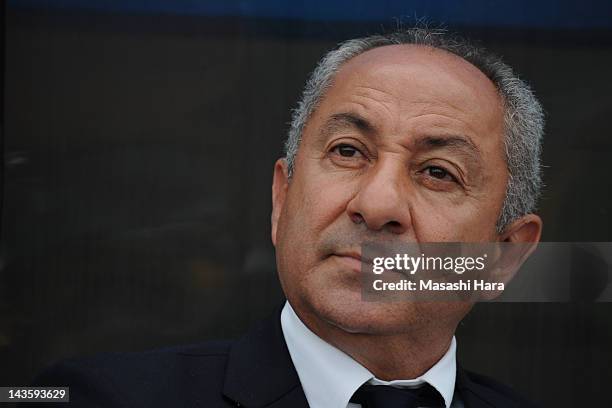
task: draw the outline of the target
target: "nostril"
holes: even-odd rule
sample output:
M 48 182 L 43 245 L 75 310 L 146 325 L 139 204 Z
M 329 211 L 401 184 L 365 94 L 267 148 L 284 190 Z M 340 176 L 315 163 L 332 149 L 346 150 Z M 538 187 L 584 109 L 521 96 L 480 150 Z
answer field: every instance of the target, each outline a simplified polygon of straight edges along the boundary
M 392 232 L 399 232 L 403 230 L 402 225 L 400 222 L 396 221 L 390 221 L 386 223 L 385 228 Z
M 358 213 L 352 213 L 350 216 L 351 221 L 355 223 L 356 224 L 360 224 L 364 222 L 364 219 L 362 215 Z

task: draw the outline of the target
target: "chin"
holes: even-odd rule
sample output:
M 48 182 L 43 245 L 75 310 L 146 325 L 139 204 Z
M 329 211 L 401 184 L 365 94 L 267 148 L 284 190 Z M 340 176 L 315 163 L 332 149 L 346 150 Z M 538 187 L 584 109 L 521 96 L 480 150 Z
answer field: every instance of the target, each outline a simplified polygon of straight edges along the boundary
M 472 304 L 457 302 L 410 302 L 406 301 L 388 302 L 375 302 L 362 300 L 361 292 L 331 291 L 327 293 L 320 293 L 315 297 L 306 300 L 308 309 L 320 320 L 345 332 L 353 334 L 390 335 L 425 332 L 445 327 L 453 330 L 459 322 L 471 308 Z
M 316 317 L 326 323 L 349 333 L 355 333 L 385 335 L 397 334 L 414 330 L 427 322 L 429 313 L 421 309 L 419 303 L 397 302 L 382 303 L 361 300 L 361 292 L 351 292 L 345 291 L 339 293 L 330 290 L 330 293 L 322 294 L 307 300 L 308 307 Z

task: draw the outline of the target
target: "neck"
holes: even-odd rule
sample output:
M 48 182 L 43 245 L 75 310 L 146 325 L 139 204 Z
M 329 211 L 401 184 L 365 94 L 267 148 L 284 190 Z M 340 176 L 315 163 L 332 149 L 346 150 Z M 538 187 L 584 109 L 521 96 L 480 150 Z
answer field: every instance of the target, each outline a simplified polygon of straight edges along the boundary
M 386 381 L 401 379 L 414 379 L 424 374 L 444 356 L 450 346 L 455 328 L 431 327 L 424 329 L 405 333 L 383 334 L 358 333 L 348 332 L 337 326 L 320 319 L 313 314 L 305 313 L 299 313 L 299 317 L 305 325 L 319 337 L 347 354 L 371 372 L 376 378 Z

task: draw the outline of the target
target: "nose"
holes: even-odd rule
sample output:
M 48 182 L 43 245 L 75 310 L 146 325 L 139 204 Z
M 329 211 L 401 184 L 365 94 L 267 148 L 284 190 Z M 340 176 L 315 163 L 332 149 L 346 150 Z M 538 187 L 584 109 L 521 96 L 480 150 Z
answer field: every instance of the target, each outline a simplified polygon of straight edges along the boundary
M 369 169 L 367 174 L 363 175 L 358 191 L 348 204 L 346 210 L 351 220 L 357 224 L 365 223 L 368 229 L 375 231 L 384 231 L 399 235 L 405 233 L 411 228 L 412 220 L 410 204 L 409 179 L 408 169 L 399 162 L 391 162 L 383 163 L 379 161 L 376 166 Z

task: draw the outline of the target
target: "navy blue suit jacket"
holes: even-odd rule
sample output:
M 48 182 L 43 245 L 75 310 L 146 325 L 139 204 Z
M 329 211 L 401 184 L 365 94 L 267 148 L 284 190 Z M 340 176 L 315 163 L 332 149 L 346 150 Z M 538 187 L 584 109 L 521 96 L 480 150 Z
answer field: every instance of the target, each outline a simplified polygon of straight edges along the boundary
M 197 345 L 171 348 L 147 352 L 102 354 L 89 358 L 64 361 L 53 366 L 39 376 L 33 385 L 44 386 L 70 386 L 70 404 L 49 403 L 49 407 L 131 407 L 153 408 L 158 407 L 241 407 L 297 408 L 308 407 L 307 401 L 289 354 L 281 329 L 279 308 L 271 317 L 263 321 L 239 340 L 210 342 Z M 528 407 L 532 406 L 507 387 L 485 377 L 471 373 L 459 368 L 457 373 L 456 388 L 467 408 L 500 407 Z M 43 403 L 33 403 L 33 407 L 44 407 Z

